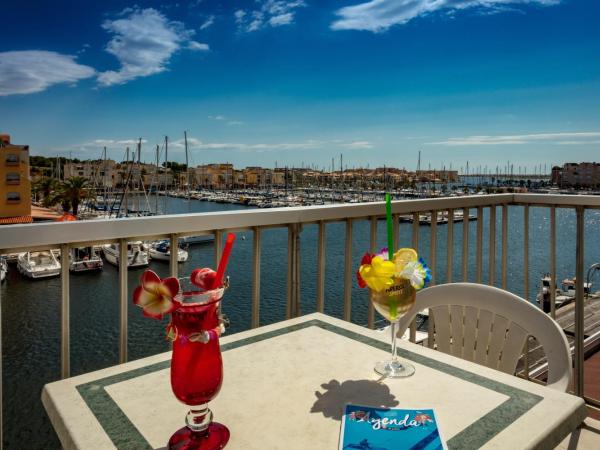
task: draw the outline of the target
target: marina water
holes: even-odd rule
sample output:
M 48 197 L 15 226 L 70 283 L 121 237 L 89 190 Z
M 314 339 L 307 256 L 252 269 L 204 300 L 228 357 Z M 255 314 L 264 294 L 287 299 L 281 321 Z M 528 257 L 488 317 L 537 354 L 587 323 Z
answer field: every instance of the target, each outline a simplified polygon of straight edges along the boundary
M 5 283 L 1 285 L 4 377 L 4 443 L 7 448 L 61 448 L 44 410 L 40 398 L 43 384 L 60 379 L 60 279 L 34 280 L 24 279 L 12 265 Z M 119 322 L 118 269 L 106 263 L 102 272 L 72 275 L 70 280 L 71 374 L 76 375 L 118 364 L 118 326 Z M 264 325 L 285 319 L 287 267 L 287 228 L 262 231 L 260 324 Z M 238 233 L 228 272 L 231 278 L 231 286 L 223 299 L 223 310 L 232 322 L 227 334 L 249 329 L 251 320 L 252 250 L 252 232 Z M 342 317 L 345 223 L 326 224 L 325 312 L 336 317 Z M 530 207 L 529 279 L 529 300 L 534 301 L 542 276 L 550 270 L 550 221 L 548 208 Z M 128 355 L 131 360 L 166 351 L 170 348 L 164 336 L 167 320 L 157 321 L 143 317 L 141 311 L 130 302 L 129 311 Z M 301 234 L 301 310 L 303 314 L 315 311 L 316 295 L 317 225 L 306 225 Z M 523 246 L 523 208 L 510 206 L 509 213 L 507 289 L 524 297 Z M 575 275 L 575 211 L 568 209 L 557 209 L 557 281 Z M 587 211 L 585 218 L 585 267 L 600 261 L 600 211 Z M 168 214 L 195 212 L 226 211 L 248 207 L 172 198 L 168 202 Z M 186 276 L 196 267 L 213 266 L 213 244 L 190 246 L 188 262 L 179 264 L 179 273 Z M 369 222 L 355 220 L 353 234 L 353 268 L 357 268 L 364 252 L 369 249 Z M 367 324 L 368 294 L 353 282 L 352 301 L 352 321 L 362 325 Z M 446 225 L 438 225 L 436 282 L 447 282 L 446 259 Z M 462 223 L 455 223 L 454 230 L 453 282 L 462 280 Z M 476 280 L 476 221 L 469 223 L 469 281 Z M 501 211 L 498 207 L 496 230 L 496 286 L 501 283 Z M 418 253 L 429 263 L 430 226 L 420 226 Z M 485 208 L 483 251 L 483 283 L 488 280 L 488 212 Z M 412 246 L 412 224 L 402 223 L 400 227 L 400 246 Z M 149 267 L 161 276 L 168 276 L 168 262 L 152 261 Z M 128 272 L 130 296 L 144 269 L 135 269 Z M 385 222 L 380 220 L 378 227 L 378 245 L 386 246 Z M 159 198 L 159 208 L 164 208 L 165 199 Z M 600 280 L 596 280 L 593 290 L 600 288 Z

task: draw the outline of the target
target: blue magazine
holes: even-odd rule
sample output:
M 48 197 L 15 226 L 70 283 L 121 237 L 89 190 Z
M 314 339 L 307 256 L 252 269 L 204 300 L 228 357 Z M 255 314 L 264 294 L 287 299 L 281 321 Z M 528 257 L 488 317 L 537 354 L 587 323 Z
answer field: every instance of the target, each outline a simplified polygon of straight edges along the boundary
M 421 450 L 433 450 L 440 449 L 447 450 L 447 446 L 441 435 L 435 413 L 433 409 L 412 409 L 380 408 L 348 404 L 342 419 L 339 450 L 398 450 L 402 449 Z

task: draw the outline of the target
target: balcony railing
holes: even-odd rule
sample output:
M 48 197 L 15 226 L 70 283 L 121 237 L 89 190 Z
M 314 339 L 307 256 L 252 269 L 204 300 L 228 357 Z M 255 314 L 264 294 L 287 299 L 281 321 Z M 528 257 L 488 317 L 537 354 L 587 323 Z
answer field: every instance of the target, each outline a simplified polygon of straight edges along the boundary
M 3 227 L 0 234 L 0 254 L 55 248 L 60 248 L 63 262 L 68 261 L 70 248 L 109 243 L 120 243 L 119 290 L 119 361 L 127 362 L 128 326 L 127 310 L 130 298 L 127 282 L 126 252 L 128 240 L 170 239 L 171 248 L 175 248 L 181 236 L 215 235 L 214 253 L 215 265 L 221 254 L 223 232 L 251 231 L 253 235 L 251 327 L 258 327 L 260 322 L 261 274 L 261 232 L 274 228 L 287 228 L 288 236 L 286 318 L 292 318 L 300 314 L 300 238 L 303 225 L 317 225 L 316 288 L 316 311 L 324 312 L 325 301 L 326 223 L 343 222 L 345 226 L 343 285 L 343 319 L 351 321 L 352 289 L 355 269 L 352 258 L 353 228 L 358 221 L 368 221 L 371 251 L 376 251 L 378 221 L 384 218 L 385 209 L 381 202 L 349 205 L 336 205 L 190 214 L 63 223 L 46 223 Z M 576 284 L 573 392 L 595 406 L 600 405 L 597 400 L 586 397 L 583 390 L 584 372 L 584 214 L 587 209 L 600 209 L 600 197 L 523 194 L 501 194 L 434 199 L 395 201 L 392 206 L 395 246 L 400 242 L 400 216 L 412 218 L 412 247 L 419 247 L 420 214 L 428 214 L 434 219 L 440 211 L 448 214 L 445 255 L 438 251 L 438 222 L 432 219 L 429 234 L 429 255 L 424 255 L 433 272 L 431 283 L 461 281 L 487 282 L 507 289 L 507 254 L 509 238 L 509 206 L 517 206 L 523 210 L 523 229 L 522 268 L 524 275 L 523 297 L 530 298 L 531 288 L 529 284 L 530 207 L 548 208 L 550 221 L 549 252 L 549 270 L 552 286 L 556 285 L 556 245 L 557 237 L 556 214 L 558 208 L 569 208 L 575 210 L 576 257 L 575 268 Z M 70 323 L 69 265 L 63 263 L 61 277 L 61 377 L 68 377 L 70 373 Z M 455 268 L 455 228 L 462 225 L 461 267 Z M 435 269 L 438 257 L 445 257 L 446 279 L 441 281 Z M 469 239 L 475 239 L 474 277 L 470 275 Z M 468 216 L 473 208 L 477 211 L 475 236 L 470 236 Z M 171 252 L 170 274 L 177 277 L 177 252 Z M 367 325 L 374 328 L 375 314 L 370 304 Z M 551 316 L 556 316 L 555 291 L 551 289 Z M 452 220 L 459 210 L 463 215 L 462 223 Z M 484 264 L 484 241 L 488 239 L 486 264 Z M 409 338 L 414 342 L 416 333 L 414 324 Z M 497 222 L 501 226 L 499 246 L 497 240 Z M 496 280 L 498 259 L 500 263 L 500 279 Z M 485 228 L 484 219 L 487 215 L 488 220 Z M 458 271 L 461 277 L 452 277 Z M 488 272 L 484 278 L 484 265 Z M 431 325 L 428 333 L 434 333 Z M 489 236 L 484 236 L 484 227 Z

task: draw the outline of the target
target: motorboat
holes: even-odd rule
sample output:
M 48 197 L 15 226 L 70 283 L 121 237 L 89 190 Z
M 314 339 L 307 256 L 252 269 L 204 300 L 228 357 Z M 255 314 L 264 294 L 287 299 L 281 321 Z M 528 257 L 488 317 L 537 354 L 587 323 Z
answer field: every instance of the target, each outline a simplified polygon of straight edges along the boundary
M 170 261 L 171 255 L 171 248 L 170 241 L 166 240 L 160 240 L 152 243 L 149 248 L 149 256 L 153 259 L 164 261 Z M 177 250 L 177 262 L 183 262 L 187 261 L 188 257 L 188 252 L 185 250 L 178 247 Z
M 8 270 L 8 266 L 5 258 L 4 257 L 0 257 L 0 283 L 4 281 L 6 277 Z
M 148 252 L 142 248 L 142 241 L 134 241 L 132 242 L 128 242 L 127 247 L 127 263 L 129 268 L 148 266 L 149 263 Z M 119 244 L 113 244 L 106 244 L 102 246 L 104 256 L 107 262 L 116 266 L 119 266 L 119 252 L 120 254 Z
M 79 273 L 83 272 L 98 271 L 103 269 L 103 261 L 94 248 L 95 247 L 89 247 L 75 248 L 71 249 L 70 256 L 70 264 L 69 268 L 71 272 Z
M 59 276 L 61 272 L 61 264 L 58 260 L 53 251 L 48 250 L 46 251 L 41 251 L 20 253 L 17 260 L 17 267 L 20 273 L 32 279 L 53 277 L 55 276 Z

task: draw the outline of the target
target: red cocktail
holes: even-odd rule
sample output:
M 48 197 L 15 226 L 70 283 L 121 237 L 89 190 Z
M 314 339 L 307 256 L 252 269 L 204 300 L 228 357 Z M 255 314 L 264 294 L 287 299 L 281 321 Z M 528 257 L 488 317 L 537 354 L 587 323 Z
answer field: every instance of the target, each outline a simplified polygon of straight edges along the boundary
M 223 366 L 219 343 L 219 337 L 223 329 L 219 313 L 220 302 L 224 292 L 223 287 L 209 291 L 200 291 L 187 279 L 180 279 L 181 290 L 175 299 L 182 303 L 172 314 L 169 335 L 173 342 L 173 351 L 171 365 L 171 386 L 176 397 L 191 408 L 186 417 L 186 426 L 176 432 L 169 440 L 169 449 L 191 449 L 210 450 L 223 448 L 229 440 L 229 430 L 223 425 L 212 421 L 212 413 L 206 404 L 220 392 L 223 376 Z

